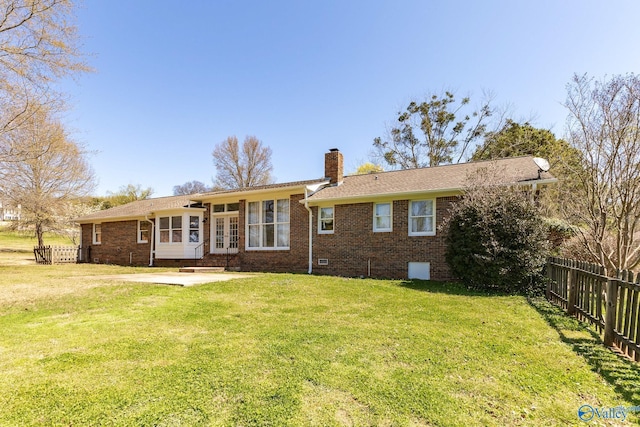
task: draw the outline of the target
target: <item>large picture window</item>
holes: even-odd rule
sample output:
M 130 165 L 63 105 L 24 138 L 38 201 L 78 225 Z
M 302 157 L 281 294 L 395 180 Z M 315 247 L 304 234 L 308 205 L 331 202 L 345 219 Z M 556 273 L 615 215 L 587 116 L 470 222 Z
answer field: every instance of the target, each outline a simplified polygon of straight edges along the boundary
M 248 203 L 247 214 L 247 222 L 248 233 L 247 248 L 284 249 L 289 249 L 289 199 L 278 199 L 276 200 L 267 200 Z
M 416 200 L 410 201 L 409 212 L 409 236 L 420 236 L 435 235 L 435 217 L 434 200 Z
M 318 229 L 318 233 L 323 234 L 329 234 L 334 233 L 334 207 L 320 207 L 319 210 L 319 215 L 318 222 L 319 220 Z

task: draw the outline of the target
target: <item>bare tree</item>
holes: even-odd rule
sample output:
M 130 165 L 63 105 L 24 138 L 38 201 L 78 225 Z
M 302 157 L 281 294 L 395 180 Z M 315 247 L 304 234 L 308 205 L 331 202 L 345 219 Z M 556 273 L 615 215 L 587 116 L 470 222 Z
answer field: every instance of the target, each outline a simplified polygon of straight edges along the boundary
M 231 136 L 214 147 L 212 154 L 216 172 L 215 185 L 225 189 L 244 188 L 272 183 L 271 149 L 254 136 L 247 136 L 240 148 L 237 137 Z
M 22 83 L 26 80 L 37 86 L 45 86 L 55 79 L 80 71 L 87 71 L 87 66 L 80 60 L 82 56 L 77 47 L 78 40 L 76 27 L 71 23 L 74 16 L 74 0 L 0 0 L 0 72 L 5 78 L 2 84 L 11 85 L 17 82 Z
M 76 222 L 77 218 L 93 213 L 101 209 L 97 206 L 92 204 L 90 198 L 83 197 L 83 198 L 74 199 L 60 204 L 56 211 L 56 215 L 47 227 L 48 231 L 54 234 L 67 237 L 74 245 L 80 244 L 81 231 Z
M 0 0 L 0 134 L 14 131 L 22 125 L 27 123 L 40 107 L 47 106 L 52 100 L 57 101 L 58 97 L 51 84 L 60 78 L 89 70 L 78 48 L 78 38 L 73 19 L 75 5 L 73 0 Z M 7 139 L 1 139 L 0 144 L 0 159 L 4 160 L 24 154 L 4 145 Z
M 68 203 L 87 194 L 93 189 L 94 179 L 93 173 L 86 160 L 86 152 L 78 145 L 72 141 L 60 122 L 45 108 L 40 108 L 31 117 L 15 134 L 15 144 L 21 143 L 20 150 L 28 154 L 22 159 L 7 161 L 0 160 L 0 196 L 22 207 L 21 223 L 34 229 L 39 245 L 43 245 L 43 235 L 46 230 L 52 228 L 57 219 L 63 216 Z
M 566 199 L 566 213 L 573 222 L 585 248 L 594 261 L 601 263 L 610 271 L 618 269 L 634 269 L 640 265 L 640 243 L 638 239 L 640 220 L 640 78 L 632 74 L 614 76 L 607 80 L 597 81 L 584 75 L 580 76 L 575 75 L 569 84 L 566 105 L 570 112 L 567 129 L 568 141 L 582 153 L 582 168 L 573 170 L 577 185 L 576 193 L 569 195 Z
M 177 196 L 178 195 L 187 195 L 199 193 L 203 193 L 208 192 L 214 190 L 204 185 L 206 184 L 196 180 L 192 180 L 194 181 L 187 182 L 181 185 L 177 185 L 173 187 L 173 195 Z

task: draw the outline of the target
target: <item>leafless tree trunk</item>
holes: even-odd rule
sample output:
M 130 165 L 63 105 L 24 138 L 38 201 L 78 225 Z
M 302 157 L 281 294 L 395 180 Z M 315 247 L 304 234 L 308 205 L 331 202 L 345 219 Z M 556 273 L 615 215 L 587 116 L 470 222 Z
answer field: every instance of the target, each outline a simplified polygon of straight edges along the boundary
M 21 222 L 35 230 L 39 245 L 43 244 L 43 233 L 48 229 L 53 227 L 57 220 L 63 216 L 68 203 L 89 193 L 93 188 L 94 178 L 93 173 L 86 160 L 86 154 L 81 147 L 70 140 L 62 125 L 44 108 L 39 108 L 29 120 L 14 133 L 15 138 L 14 143 L 26 154 L 23 159 L 0 160 L 0 196 L 23 208 Z
M 271 174 L 272 170 L 271 157 L 272 151 L 268 146 L 264 146 L 260 140 L 253 136 L 247 136 L 240 148 L 237 137 L 231 136 L 216 146 L 212 152 L 213 160 L 216 170 L 215 184 L 220 187 L 226 189 L 243 188 L 268 184 L 272 182 Z
M 637 239 L 640 220 L 640 79 L 632 74 L 621 76 L 614 76 L 608 80 L 596 81 L 586 76 L 575 76 L 569 85 L 566 106 L 570 112 L 568 123 L 568 141 L 582 153 L 583 169 L 573 171 L 577 184 L 577 193 L 566 196 L 566 214 L 575 225 L 584 246 L 593 259 L 606 267 L 610 272 L 619 269 L 636 269 L 640 263 L 640 243 Z

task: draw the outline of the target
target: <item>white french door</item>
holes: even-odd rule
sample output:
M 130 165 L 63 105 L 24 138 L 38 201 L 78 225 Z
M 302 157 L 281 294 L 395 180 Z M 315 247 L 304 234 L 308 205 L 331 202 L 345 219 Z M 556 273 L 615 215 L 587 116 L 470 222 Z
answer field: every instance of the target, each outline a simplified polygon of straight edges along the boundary
M 237 253 L 238 249 L 238 240 L 239 236 L 238 232 L 239 228 L 239 223 L 237 214 L 235 215 L 217 215 L 213 217 L 213 223 L 211 253 Z

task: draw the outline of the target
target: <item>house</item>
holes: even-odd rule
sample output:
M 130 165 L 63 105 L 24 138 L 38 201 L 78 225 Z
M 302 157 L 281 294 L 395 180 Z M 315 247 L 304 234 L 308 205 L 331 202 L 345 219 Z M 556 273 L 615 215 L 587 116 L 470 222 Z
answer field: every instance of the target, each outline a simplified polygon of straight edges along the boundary
M 342 153 L 333 148 L 325 156 L 325 178 L 184 196 L 163 197 L 138 201 L 81 217 L 76 220 L 81 226 L 81 255 L 84 262 L 131 265 L 180 266 L 221 266 L 246 271 L 297 272 L 353 276 L 446 280 L 451 278 L 445 259 L 445 238 L 439 227 L 465 186 L 469 175 L 492 166 L 498 172 L 500 184 L 535 187 L 557 181 L 553 176 L 539 168 L 532 157 L 525 157 L 350 176 L 344 176 Z
M 21 204 L 15 205 L 10 203 L 4 202 L 0 200 L 0 221 L 7 221 L 20 220 L 21 216 Z

